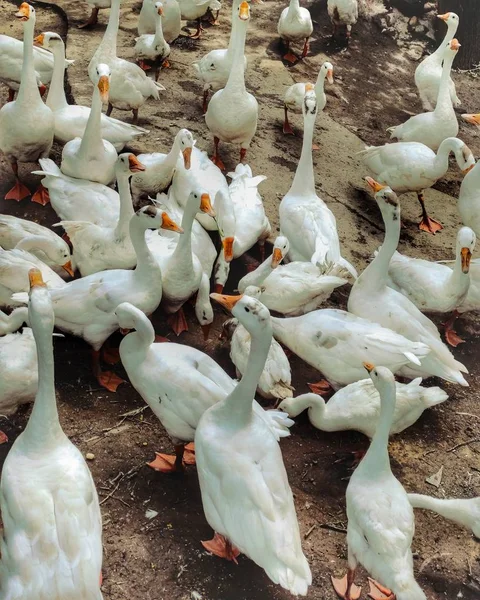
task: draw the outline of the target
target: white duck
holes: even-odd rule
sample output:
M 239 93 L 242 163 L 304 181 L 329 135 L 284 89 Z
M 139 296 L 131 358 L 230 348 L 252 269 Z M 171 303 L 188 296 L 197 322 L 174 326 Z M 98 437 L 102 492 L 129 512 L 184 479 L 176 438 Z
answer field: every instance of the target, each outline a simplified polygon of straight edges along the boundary
M 381 584 L 370 578 L 370 597 L 379 600 L 383 598 L 395 598 L 399 600 L 426 600 L 426 596 L 415 580 L 413 570 L 413 560 L 411 546 L 415 529 L 414 516 L 406 491 L 391 471 L 388 449 L 388 439 L 395 413 L 396 395 L 395 381 L 391 372 L 385 368 L 366 363 L 365 366 L 380 396 L 380 414 L 377 427 L 368 451 L 350 478 L 346 493 L 347 516 L 348 574 L 341 580 L 331 578 L 338 596 L 345 599 L 358 598 L 361 590 L 354 585 L 355 574 L 358 563 L 362 564 Z
M 118 220 L 120 207 L 119 194 L 111 188 L 102 184 L 86 180 L 73 178 L 63 174 L 58 166 L 50 159 L 39 159 L 41 170 L 32 173 L 45 176 L 40 183 L 48 190 L 51 205 L 61 220 L 70 221 L 86 221 L 102 225 L 115 225 Z
M 162 25 L 164 37 L 167 43 L 171 43 L 180 35 L 181 27 L 181 11 L 177 0 L 163 0 L 163 10 Z M 151 34 L 155 33 L 155 0 L 143 0 L 142 7 L 139 15 L 138 26 L 138 35 Z
M 33 221 L 23 219 L 10 215 L 0 215 L 0 247 L 6 250 L 12 250 L 15 248 L 32 253 L 43 262 L 62 275 L 62 270 L 73 277 L 73 272 L 71 262 L 71 255 L 69 246 L 62 238 L 49 229 Z
M 442 141 L 436 153 L 427 146 L 418 142 L 402 142 L 387 144 L 377 147 L 368 145 L 365 150 L 359 153 L 362 157 L 365 164 L 374 175 L 376 180 L 391 187 L 397 194 L 415 190 L 422 209 L 422 218 L 419 224 L 420 229 L 431 233 L 435 233 L 443 228 L 439 222 L 429 217 L 425 207 L 423 190 L 431 187 L 441 178 L 445 175 L 449 167 L 449 158 L 450 152 L 454 154 L 457 164 L 463 173 L 468 173 L 476 163 L 471 151 L 465 143 L 458 138 L 452 137 Z
M 231 70 L 234 52 L 236 46 L 239 42 L 237 13 L 242 0 L 234 0 L 232 4 L 232 13 L 231 30 L 228 49 L 216 49 L 209 52 L 198 61 L 193 63 L 193 65 L 199 78 L 203 83 L 203 113 L 207 112 L 207 104 L 208 96 L 210 91 L 216 92 L 226 86 Z M 247 68 L 247 60 L 244 55 L 244 68 Z
M 36 82 L 33 49 L 33 42 L 35 22 L 35 9 L 24 1 L 15 16 L 24 22 L 23 61 L 21 83 L 17 99 L 4 105 L 0 110 L 0 149 L 10 164 L 14 173 L 16 182 L 12 189 L 6 194 L 5 198 L 19 201 L 31 194 L 28 188 L 21 183 L 18 177 L 18 162 L 36 162 L 39 158 L 48 157 L 52 146 L 54 130 L 54 119 L 52 111 L 42 101 Z M 43 202 L 41 188 L 38 197 L 35 194 L 31 200 Z
M 102 520 L 95 484 L 81 452 L 69 440 L 61 428 L 56 403 L 52 336 L 55 320 L 51 299 L 38 270 L 30 271 L 30 299 L 28 316 L 35 340 L 38 359 L 38 390 L 27 426 L 15 441 L 4 463 L 0 483 L 0 505 L 3 528 L 0 570 L 0 594 L 2 598 L 46 598 L 60 600 L 69 597 L 73 600 L 89 599 L 102 600 L 100 588 L 102 561 Z
M 224 217 L 224 224 L 230 206 L 224 206 L 225 199 L 233 207 L 233 215 L 228 215 L 232 217 L 229 228 L 234 232 L 233 259 L 238 258 L 244 254 L 258 242 L 262 254 L 264 257 L 264 245 L 271 233 L 271 224 L 266 216 L 262 198 L 258 191 L 258 185 L 267 178 L 261 175 L 253 177 L 251 168 L 241 163 L 236 166 L 235 172 L 227 173 L 232 179 L 229 188 L 229 196 L 220 194 L 216 200 L 216 206 L 220 215 Z M 225 255 L 221 252 L 215 267 L 215 283 L 223 288 L 228 278 L 230 270 L 230 262 L 225 261 Z
M 154 34 L 143 34 L 136 38 L 136 42 L 134 50 L 136 56 L 139 63 L 142 68 L 150 68 L 149 65 L 145 65 L 144 60 L 148 60 L 157 63 L 155 78 L 157 80 L 160 68 L 170 66 L 167 60 L 171 50 L 169 45 L 164 38 L 163 29 L 163 22 L 164 8 L 162 2 L 156 2 L 154 6 L 155 10 L 154 14 L 155 30 Z
M 295 83 L 288 88 L 285 94 L 284 103 L 284 118 L 283 133 L 294 135 L 293 129 L 291 127 L 288 118 L 288 110 L 298 112 L 302 112 L 307 83 Z M 333 65 L 327 61 L 322 64 L 318 74 L 314 89 L 317 101 L 317 112 L 323 111 L 326 105 L 327 98 L 324 90 L 325 80 L 333 85 Z
M 454 498 L 435 498 L 430 496 L 419 494 L 408 494 L 408 499 L 413 508 L 417 508 L 431 510 L 439 515 L 467 528 L 470 529 L 475 537 L 480 539 L 480 497 L 468 499 Z
M 227 83 L 224 88 L 219 90 L 212 96 L 205 114 L 205 121 L 214 138 L 214 155 L 211 160 L 221 169 L 225 168 L 218 152 L 219 141 L 240 145 L 240 163 L 244 160 L 248 149 L 257 129 L 258 105 L 256 98 L 246 90 L 244 73 L 245 69 L 245 41 L 248 24 L 250 20 L 250 7 L 246 1 L 242 1 L 239 5 L 236 17 L 238 34 L 233 51 L 231 68 Z
M 257 386 L 257 392 L 264 398 L 270 400 L 280 400 L 291 397 L 294 389 L 291 384 L 291 369 L 287 356 L 278 342 L 273 337 L 265 365 Z M 222 330 L 222 338 L 230 340 L 230 358 L 236 369 L 236 374 L 239 379 L 245 372 L 251 345 L 251 336 L 243 325 L 239 324 L 238 319 L 232 318 L 223 323 Z M 258 297 L 254 287 L 248 287 L 245 293 L 252 297 Z
M 312 142 L 317 110 L 317 106 L 315 92 L 307 85 L 307 91 L 303 102 L 304 132 L 301 157 L 291 187 L 280 203 L 279 209 L 281 234 L 287 238 L 290 244 L 288 258 L 293 261 L 310 261 L 323 269 L 336 265 L 347 269 L 355 278 L 357 274 L 355 268 L 341 256 L 340 246 L 335 217 L 324 201 L 319 198 L 316 193 L 312 154 Z
M 442 73 L 443 54 L 446 43 L 454 39 L 459 23 L 459 16 L 451 11 L 441 15 L 437 15 L 438 18 L 443 20 L 447 25 L 447 31 L 443 40 L 435 52 L 427 56 L 417 67 L 415 71 L 415 82 L 424 110 L 428 111 L 432 111 L 436 105 Z M 460 106 L 461 102 L 457 97 L 455 85 L 450 76 L 448 87 L 452 103 L 456 107 Z
M 394 374 L 406 365 L 419 365 L 430 351 L 425 344 L 411 341 L 389 329 L 345 311 L 336 309 L 320 309 L 298 317 L 281 318 L 271 317 L 274 337 L 303 360 L 321 372 L 335 390 L 364 378 L 363 363 L 369 355 L 380 364 L 388 367 Z M 314 385 L 322 388 L 323 381 Z
M 436 152 L 442 141 L 449 137 L 456 137 L 459 130 L 458 121 L 452 103 L 449 86 L 452 64 L 460 47 L 459 41 L 453 39 L 444 45 L 442 74 L 435 108 L 433 112 L 426 112 L 411 117 L 405 123 L 387 129 L 391 137 L 406 142 L 416 141 L 424 144 Z
M 294 64 L 299 58 L 291 52 L 290 46 L 291 42 L 304 41 L 303 50 L 301 56 L 301 60 L 307 56 L 309 49 L 309 39 L 313 32 L 313 25 L 311 16 L 309 10 L 300 6 L 299 0 L 290 0 L 289 6 L 283 9 L 278 22 L 277 27 L 278 34 L 285 45 L 287 53 L 282 58 Z
M 465 386 L 469 386 L 462 373 L 468 373 L 464 365 L 456 360 L 441 339 L 437 328 L 433 322 L 420 312 L 410 299 L 388 286 L 388 271 L 391 259 L 398 246 L 401 225 L 400 220 L 400 208 L 396 194 L 388 187 L 382 186 L 370 178 L 367 178 L 368 183 L 376 191 L 375 198 L 380 208 L 385 225 L 385 239 L 376 256 L 354 283 L 348 301 L 348 310 L 355 315 L 371 320 L 393 330 L 414 342 L 420 342 L 427 345 L 431 350 L 428 356 L 422 359 L 421 366 L 412 368 L 404 369 L 403 373 L 425 376 L 434 375 L 451 382 Z
M 186 170 L 190 169 L 192 151 L 194 144 L 193 134 L 187 129 L 180 129 L 176 135 L 171 149 L 167 154 L 163 153 L 158 153 L 140 154 L 138 158 L 145 168 L 143 171 L 137 173 L 133 176 L 131 181 L 132 193 L 135 204 L 142 196 L 155 195 L 167 189 L 170 185 L 175 172 L 180 155 L 182 156 L 183 166 Z
M 26 292 L 29 288 L 28 272 L 34 267 L 40 270 L 46 285 L 50 288 L 59 288 L 66 285 L 65 281 L 54 271 L 39 259 L 35 254 L 17 248 L 7 251 L 0 248 L 0 307 L 19 306 L 18 302 L 12 299 L 12 294 L 19 292 Z M 69 269 L 69 273 L 73 274 L 71 264 L 67 263 L 64 268 Z
M 183 214 L 181 228 L 184 233 L 178 240 L 169 239 L 154 233 L 147 236 L 147 243 L 150 251 L 161 267 L 163 288 L 162 303 L 162 308 L 170 315 L 169 322 L 176 335 L 188 330 L 186 319 L 182 308 L 184 303 L 193 296 L 200 286 L 202 280 L 203 270 L 201 262 L 192 250 L 192 229 L 196 213 L 202 211 L 214 216 L 215 214 L 211 204 L 209 195 L 201 190 L 191 192 Z
M 93 370 L 99 384 L 114 392 L 122 380 L 110 372 L 100 372 L 100 349 L 105 341 L 119 327 L 113 310 L 122 302 L 129 301 L 147 314 L 154 312 L 159 305 L 162 295 L 162 276 L 160 267 L 148 248 L 145 239 L 147 229 L 163 227 L 181 230 L 166 214 L 151 206 L 146 206 L 135 213 L 130 222 L 130 236 L 137 255 L 137 267 L 133 270 L 119 269 L 104 271 L 63 284 L 63 289 L 50 290 L 55 313 L 55 324 L 60 330 L 82 338 L 92 347 Z M 15 294 L 14 300 L 27 302 L 26 294 Z
M 139 109 L 149 97 L 159 100 L 159 91 L 166 89 L 161 84 L 148 77 L 138 65 L 117 57 L 117 39 L 119 24 L 120 4 L 122 0 L 112 0 L 109 22 L 103 38 L 101 42 L 89 64 L 88 71 L 91 80 L 94 84 L 96 80 L 96 68 L 100 63 L 109 65 L 111 72 L 108 109 L 106 113 L 109 117 L 114 107 L 121 110 L 132 110 L 134 123 L 137 121 Z
M 236 384 L 212 358 L 203 352 L 187 345 L 172 343 L 155 343 L 155 334 L 152 324 L 143 312 L 126 302 L 119 305 L 115 311 L 121 329 L 132 329 L 136 331 L 125 336 L 120 345 L 120 356 L 124 367 L 132 384 L 155 414 L 167 431 L 175 446 L 175 456 L 157 453 L 155 461 L 149 466 L 164 473 L 183 469 L 184 450 L 187 443 L 193 441 L 197 425 L 203 413 L 214 404 L 224 399 L 234 388 Z M 278 437 L 289 436 L 288 428 L 294 423 L 281 411 L 266 411 L 254 400 L 254 411 L 266 421 Z M 189 451 L 185 460 L 193 462 Z
M 8 316 L 0 311 L 0 414 L 7 416 L 15 413 L 20 405 L 34 400 L 38 386 L 37 354 L 34 337 L 30 328 L 24 328 L 22 332 L 16 332 L 28 318 L 28 310 L 24 307 L 16 309 Z
M 194 39 L 199 39 L 203 30 L 201 22 L 201 18 L 205 15 L 208 10 L 212 0 L 177 0 L 180 8 L 182 19 L 188 21 L 197 21 L 197 31 L 189 37 Z
M 380 411 L 380 396 L 371 379 L 365 379 L 352 383 L 338 391 L 326 402 L 321 396 L 314 393 L 308 393 L 282 401 L 278 408 L 287 412 L 293 418 L 308 409 L 308 417 L 313 426 L 323 431 L 333 432 L 350 430 L 359 431 L 370 438 L 374 436 L 378 423 Z M 448 395 L 439 387 L 425 388 L 421 386 L 422 379 L 418 378 L 407 384 L 396 382 L 396 400 L 395 411 L 390 430 L 390 435 L 399 433 L 414 424 L 421 416 L 426 409 L 448 400 Z
M 86 28 L 93 27 L 98 21 L 98 14 L 100 9 L 105 9 L 111 7 L 111 0 L 87 0 L 88 5 L 91 7 L 91 13 L 87 21 L 82 24 L 78 25 L 79 28 Z
M 119 155 L 115 169 L 117 185 L 120 201 L 120 212 L 116 226 L 99 225 L 86 221 L 60 221 L 59 225 L 63 227 L 73 247 L 73 254 L 74 262 L 82 277 L 109 269 L 127 269 L 134 268 L 136 264 L 136 254 L 130 238 L 129 229 L 131 219 L 134 213 L 130 191 L 129 180 L 132 175 L 144 168 L 143 166 L 133 154 L 126 153 Z
M 457 310 L 466 298 L 470 287 L 470 263 L 476 240 L 475 234 L 469 227 L 462 227 L 457 234 L 455 267 L 451 269 L 443 264 L 422 259 L 409 257 L 396 252 L 392 256 L 388 271 L 387 285 L 401 293 L 408 298 L 423 312 L 448 313 Z M 456 346 L 463 341 L 455 332 L 448 322 L 445 331 L 446 340 L 450 345 Z
M 246 296 L 230 297 L 215 294 L 211 297 L 230 310 L 251 335 L 251 349 L 244 377 L 225 398 L 210 408 L 202 415 L 195 434 L 195 445 L 197 468 L 206 519 L 215 532 L 215 537 L 202 545 L 215 555 L 233 560 L 241 551 L 263 569 L 270 579 L 295 595 L 306 595 L 312 580 L 310 569 L 301 547 L 301 541 L 292 492 L 289 485 L 277 436 L 268 425 L 253 409 L 252 401 L 270 349 L 272 334 L 268 310 L 257 299 Z
M 352 26 L 355 25 L 358 19 L 358 0 L 327 0 L 327 9 L 333 28 L 332 36 L 335 37 L 339 26 L 346 28 L 346 41 L 349 42 L 351 35 Z
M 66 98 L 64 86 L 65 56 L 65 46 L 63 40 L 57 33 L 45 32 L 35 38 L 35 43 L 51 51 L 54 58 L 53 74 L 46 101 L 47 106 L 53 111 L 55 123 L 55 138 L 59 143 L 64 144 L 75 138 L 82 138 L 90 115 L 90 107 L 78 105 L 69 105 Z M 111 142 L 117 151 L 121 151 L 126 144 L 133 141 L 137 136 L 149 133 L 146 129 L 107 116 L 102 113 L 100 126 L 101 138 Z
M 76 138 L 66 143 L 63 149 L 60 168 L 63 173 L 74 178 L 83 179 L 108 185 L 114 181 L 115 175 L 115 166 L 118 156 L 114 146 L 108 141 L 101 138 L 101 119 L 102 103 L 108 102 L 108 97 L 110 81 L 110 68 L 104 64 L 97 64 L 91 111 L 87 123 L 84 134 L 81 138 Z
M 2 59 L 0 66 L 0 81 L 9 87 L 9 91 L 8 102 L 13 101 L 15 93 L 20 87 L 21 78 L 23 63 L 23 42 L 12 37 L 4 35 L 0 35 L 0 52 Z M 42 96 L 46 90 L 46 84 L 50 83 L 53 77 L 54 67 L 54 57 L 52 53 L 42 48 L 34 47 L 33 53 L 34 67 L 37 85 Z M 75 61 L 64 61 L 63 69 Z
M 254 271 L 246 274 L 238 283 L 238 289 L 242 294 L 248 286 L 259 286 L 259 299 L 270 310 L 289 316 L 301 315 L 316 309 L 329 298 L 334 289 L 347 283 L 346 279 L 333 275 L 324 274 L 317 266 L 309 262 L 294 261 L 284 265 L 278 264 L 288 255 L 289 241 L 283 236 L 278 236 L 275 241 L 272 256 L 268 258 Z
M 478 163 L 472 168 L 471 168 L 464 178 L 461 184 L 458 201 L 458 208 L 463 224 L 471 228 L 480 237 L 480 163 Z

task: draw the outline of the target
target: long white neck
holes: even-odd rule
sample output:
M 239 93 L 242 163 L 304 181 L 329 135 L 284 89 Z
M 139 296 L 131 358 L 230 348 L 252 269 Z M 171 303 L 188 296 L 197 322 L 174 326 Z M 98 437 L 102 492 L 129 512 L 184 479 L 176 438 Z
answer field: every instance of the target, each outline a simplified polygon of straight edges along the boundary
M 13 310 L 8 316 L 2 311 L 0 309 L 0 335 L 5 335 L 16 331 L 20 328 L 23 323 L 28 323 L 28 307 L 20 307 Z
M 295 417 L 305 410 L 308 409 L 309 418 L 315 426 L 323 429 L 322 422 L 324 418 L 325 414 L 326 403 L 322 397 L 313 393 L 305 393 L 293 398 L 286 399 L 289 405 L 289 416 L 293 418 Z
M 59 110 L 68 106 L 64 88 L 65 60 L 65 46 L 63 40 L 56 40 L 52 51 L 54 58 L 54 64 L 52 76 L 46 101 L 46 105 L 53 111 Z
M 78 152 L 78 157 L 86 159 L 90 155 L 100 155 L 104 148 L 103 141 L 101 135 L 101 123 L 102 103 L 99 89 L 97 84 L 94 84 L 91 109 L 83 137 L 82 138 Z
M 48 256 L 48 251 L 52 249 L 52 245 L 50 241 L 46 238 L 40 235 L 29 235 L 20 240 L 14 248 L 29 252 L 37 256 L 37 251 L 40 250 L 44 254 Z
M 238 287 L 239 292 L 243 293 L 245 289 L 249 286 L 255 286 L 259 287 L 265 280 L 273 271 L 272 264 L 272 256 L 268 256 L 265 261 L 258 266 L 255 270 L 251 272 L 246 274 L 240 281 Z
M 134 272 L 141 278 L 146 278 L 150 279 L 153 277 L 161 276 L 161 270 L 159 265 L 155 258 L 149 249 L 145 237 L 147 227 L 140 222 L 138 218 L 132 218 L 129 225 L 130 238 L 137 257 L 137 265 Z
M 428 170 L 428 176 L 436 179 L 440 179 L 447 172 L 449 165 L 449 157 L 450 153 L 453 149 L 450 140 L 446 138 L 441 144 L 438 150 L 431 170 Z
M 102 54 L 107 53 L 116 55 L 117 38 L 119 26 L 120 8 L 121 0 L 112 0 L 111 5 L 109 21 L 102 40 L 95 54 Z
M 297 13 L 299 12 L 300 7 L 299 0 L 290 0 L 287 16 L 288 18 L 292 17 Z
M 315 85 L 315 93 L 317 97 L 317 98 L 324 95 L 325 82 L 326 76 L 327 74 L 323 68 L 319 71 Z
M 242 21 L 237 15 L 234 17 L 237 21 L 236 29 L 236 38 L 234 42 L 232 62 L 229 77 L 225 89 L 231 92 L 240 93 L 245 92 L 244 62 L 245 44 L 248 21 Z
M 37 85 L 34 63 L 33 50 L 33 44 L 35 21 L 35 17 L 30 17 L 24 24 L 23 47 L 23 63 L 20 86 L 16 102 L 17 105 L 27 105 L 30 112 L 32 102 L 38 103 L 42 101 Z
M 233 391 L 222 402 L 222 406 L 226 411 L 228 415 L 233 415 L 236 423 L 243 423 L 247 422 L 251 415 L 253 401 L 259 380 L 264 368 L 272 341 L 272 328 L 269 321 L 261 330 L 257 327 L 254 331 L 249 331 L 251 338 L 251 342 L 250 351 L 247 364 L 242 378 Z
M 28 443 L 29 447 L 35 446 L 40 447 L 52 445 L 58 437 L 64 435 L 59 422 L 55 393 L 54 370 L 53 339 L 53 319 L 51 323 L 41 323 L 42 327 L 32 325 L 37 350 L 38 372 L 38 390 L 31 415 L 23 434 L 23 439 Z M 44 289 L 35 291 L 32 293 L 43 293 Z
M 444 59 L 441 78 L 439 88 L 436 107 L 434 112 L 437 113 L 447 111 L 453 111 L 453 108 L 450 93 L 450 79 L 451 69 L 455 55 L 453 54 Z
M 165 166 L 169 166 L 173 169 L 176 165 L 179 158 L 180 150 L 180 140 L 178 136 L 176 136 L 172 145 L 171 149 L 165 157 L 165 159 L 154 166 L 154 170 L 158 170 L 164 172 Z
M 115 230 L 115 238 L 124 238 L 128 235 L 129 229 L 130 221 L 134 213 L 129 182 L 130 173 L 119 169 L 116 177 L 120 202 L 120 208 L 118 221 Z
M 312 149 L 313 134 L 315 125 L 316 113 L 312 114 L 308 112 L 304 118 L 304 132 L 301 155 L 294 178 L 292 185 L 288 193 L 296 196 L 309 195 L 315 195 L 315 184 L 313 164 Z
M 369 264 L 356 281 L 360 282 L 366 280 L 375 288 L 384 286 L 386 283 L 390 261 L 397 248 L 400 236 L 400 231 L 401 225 L 400 218 L 400 214 L 398 211 L 398 218 L 395 220 L 384 214 L 385 230 L 385 234 L 384 241 L 374 260 Z
M 457 22 L 453 22 L 447 25 L 447 31 L 443 40 L 435 51 L 430 58 L 434 57 L 438 64 L 441 64 L 443 60 L 443 54 L 446 43 L 451 41 L 455 36 L 458 26 L 458 20 Z
M 239 20 L 237 15 L 239 6 L 240 6 L 241 0 L 234 0 L 232 4 L 232 9 L 231 18 L 232 20 L 231 25 L 231 29 L 228 48 L 227 52 L 230 57 L 232 57 L 233 53 L 236 43 L 238 35 L 238 22 Z
M 182 219 L 181 226 L 184 230 L 183 234 L 179 236 L 178 241 L 168 266 L 168 270 L 174 270 L 179 276 L 186 277 L 193 272 L 193 260 L 191 240 L 192 230 L 193 224 L 198 207 L 193 198 L 190 198 L 186 205 Z
M 435 512 L 443 517 L 466 526 L 467 527 L 472 527 L 472 524 L 477 520 L 474 515 L 475 503 L 478 502 L 480 510 L 480 500 L 475 498 L 471 499 L 440 499 L 420 494 L 408 494 L 408 499 L 412 507 L 430 510 Z
M 395 397 L 396 391 L 395 386 L 390 386 L 381 398 L 380 414 L 376 430 L 369 448 L 362 462 L 363 468 L 376 471 L 390 471 L 390 463 L 388 449 L 388 445 L 389 435 L 394 416 L 395 406 Z
M 162 20 L 162 16 L 158 14 L 157 10 L 155 9 L 156 13 L 155 30 L 154 41 L 154 45 L 156 46 L 161 43 L 165 46 L 166 43 L 164 37 L 163 33 Z
M 148 350 L 155 340 L 155 332 L 152 324 L 148 317 L 139 309 L 133 306 L 130 309 L 133 318 L 135 331 L 130 333 L 121 341 L 120 348 L 120 354 L 122 350 L 127 352 L 134 351 L 143 354 L 148 351 Z

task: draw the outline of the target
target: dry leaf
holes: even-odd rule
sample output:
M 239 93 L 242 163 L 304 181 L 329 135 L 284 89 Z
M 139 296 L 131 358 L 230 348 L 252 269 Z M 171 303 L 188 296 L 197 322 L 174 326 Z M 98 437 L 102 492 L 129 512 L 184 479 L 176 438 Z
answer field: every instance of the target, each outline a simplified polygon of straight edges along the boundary
M 443 473 L 443 464 L 438 471 L 438 472 L 426 478 L 426 482 L 431 485 L 438 488 L 441 484 Z

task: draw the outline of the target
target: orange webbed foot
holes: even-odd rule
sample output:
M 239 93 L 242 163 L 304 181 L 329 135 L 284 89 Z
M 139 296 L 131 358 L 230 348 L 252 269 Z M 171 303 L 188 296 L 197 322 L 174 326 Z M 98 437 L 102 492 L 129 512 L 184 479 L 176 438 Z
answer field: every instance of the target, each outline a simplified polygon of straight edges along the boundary
M 104 371 L 100 373 L 97 379 L 100 385 L 105 388 L 111 392 L 116 392 L 120 384 L 125 383 L 125 381 L 114 373 L 110 371 Z
M 147 463 L 149 467 L 157 471 L 164 473 L 168 473 L 177 472 L 183 470 L 183 466 L 181 469 L 178 465 L 175 455 L 170 455 L 159 453 L 155 453 L 156 457 L 154 461 Z
M 289 52 L 283 56 L 283 60 L 284 60 L 292 64 L 297 62 L 299 59 L 297 56 L 290 52 Z
M 15 185 L 9 190 L 5 196 L 5 200 L 13 200 L 20 201 L 26 197 L 32 195 L 29 189 L 17 179 Z
M 373 579 L 372 578 L 368 578 L 370 589 L 368 596 L 373 600 L 395 600 L 396 596 L 391 590 L 385 587 Z
M 188 331 L 188 326 L 183 309 L 181 307 L 177 312 L 169 316 L 167 320 L 174 333 L 178 336 L 184 331 Z
M 188 443 L 190 444 L 185 445 L 184 450 L 183 458 L 183 462 L 187 465 L 194 465 L 196 464 L 195 453 L 195 447 L 193 442 Z
M 356 586 L 353 582 L 350 588 L 349 594 L 347 597 L 347 589 L 348 585 L 347 576 L 346 574 L 342 579 L 337 579 L 331 576 L 331 581 L 335 591 L 338 596 L 344 600 L 359 600 L 361 593 L 361 587 Z
M 439 231 L 440 231 L 444 228 L 441 223 L 427 216 L 428 217 L 423 217 L 419 224 L 419 229 L 426 232 L 430 233 L 434 235 Z
M 448 344 L 453 347 L 457 347 L 460 344 L 465 342 L 456 332 L 454 329 L 447 329 L 446 327 L 445 332 L 445 337 Z
M 226 560 L 233 561 L 236 565 L 239 562 L 236 560 L 240 553 L 240 551 L 235 547 L 223 536 L 217 533 L 215 533 L 212 540 L 206 541 L 201 541 L 204 548 L 209 552 L 221 558 L 225 558 Z
M 211 159 L 214 164 L 222 171 L 225 171 L 226 169 L 224 164 L 220 157 L 217 155 L 213 155 Z
M 334 390 L 333 389 L 327 380 L 320 380 L 319 382 L 315 383 L 309 383 L 307 384 L 311 391 L 314 393 L 322 396 L 330 393 Z
M 41 183 L 32 197 L 31 201 L 40 204 L 41 206 L 45 206 L 50 203 L 49 193 L 47 189 L 46 189 Z
M 288 121 L 286 122 L 284 122 L 283 129 L 283 133 L 287 135 L 295 135 L 293 130 L 291 126 Z

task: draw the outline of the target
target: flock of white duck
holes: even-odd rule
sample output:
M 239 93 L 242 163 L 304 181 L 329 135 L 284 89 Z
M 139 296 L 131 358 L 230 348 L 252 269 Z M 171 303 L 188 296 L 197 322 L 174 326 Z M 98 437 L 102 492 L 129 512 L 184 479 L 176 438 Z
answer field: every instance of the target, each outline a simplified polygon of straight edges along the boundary
M 460 19 L 453 13 L 438 16 L 449 26 L 444 42 L 416 68 L 415 82 L 426 111 L 389 130 L 400 141 L 364 150 L 362 158 L 375 179 L 367 177 L 385 224 L 385 242 L 361 275 L 342 255 L 334 214 L 316 193 L 312 149 L 316 116 L 326 105 L 324 83 L 333 81 L 333 65 L 325 61 L 315 84 L 297 83 L 286 91 L 284 132 L 291 133 L 287 111 L 302 110 L 304 123 L 303 149 L 292 184 L 279 206 L 281 235 L 276 238 L 271 255 L 238 282 L 239 296 L 221 295 L 233 260 L 272 235 L 258 188 L 264 178 L 242 163 L 257 127 L 258 100 L 245 88 L 245 39 L 251 14 L 247 1 L 233 0 L 230 47 L 210 52 L 194 65 L 203 88 L 205 121 L 215 141 L 213 160 L 196 147 L 191 132 L 180 128 L 169 152 L 138 155 L 118 152 L 145 129 L 110 117 L 113 108 L 137 112 L 149 97 L 157 99 L 163 87 L 155 80 L 180 32 L 181 20 L 198 20 L 197 38 L 201 33 L 201 16 L 220 5 L 213 0 L 144 0 L 134 52 L 143 68 L 154 67 L 154 79 L 138 66 L 117 56 L 120 0 L 91 0 L 92 14 L 85 26 L 95 25 L 99 9 L 111 7 L 108 28 L 88 67 L 93 87 L 92 108 L 68 104 L 64 91 L 65 47 L 60 35 L 47 31 L 34 38 L 35 8 L 24 2 L 15 15 L 24 22 L 24 42 L 0 35 L 0 80 L 9 87 L 9 100 L 0 111 L 0 148 L 12 167 L 16 182 L 5 198 L 20 201 L 31 193 L 18 177 L 18 162 L 40 162 L 42 182 L 31 200 L 53 207 L 67 236 L 62 237 L 38 224 L 8 215 L 0 215 L 0 305 L 12 312 L 0 315 L 0 414 L 11 415 L 20 404 L 36 399 L 27 427 L 11 447 L 3 468 L 0 495 L 3 529 L 0 569 L 1 600 L 100 599 L 102 553 L 100 509 L 94 483 L 83 457 L 62 431 L 56 408 L 52 335 L 54 329 L 83 338 L 92 348 L 94 374 L 102 385 L 113 392 L 123 380 L 100 368 L 101 347 L 118 328 L 125 334 L 118 352 L 130 381 L 169 433 L 176 456 L 158 454 L 150 466 L 165 473 L 196 461 L 205 515 L 216 535 L 203 546 L 215 555 L 235 561 L 242 552 L 264 569 L 270 579 L 296 595 L 306 595 L 313 578 L 303 552 L 293 498 L 279 445 L 298 414 L 307 409 L 311 424 L 323 431 L 359 430 L 373 440 L 347 487 L 348 573 L 342 580 L 332 579 L 336 593 L 346 600 L 359 599 L 360 589 L 353 583 L 358 562 L 372 575 L 370 597 L 377 599 L 419 600 L 427 598 L 414 578 L 411 545 L 414 529 L 413 507 L 430 509 L 480 534 L 480 499 L 438 499 L 407 493 L 389 469 L 388 438 L 413 424 L 426 409 L 448 399 L 443 389 L 421 387 L 422 377 L 434 376 L 467 387 L 467 369 L 455 359 L 433 322 L 423 312 L 451 313 L 445 338 L 453 347 L 461 341 L 452 328 L 456 314 L 480 309 L 480 263 L 471 260 L 480 226 L 480 170 L 467 146 L 458 138 L 457 95 L 449 73 L 460 44 L 454 37 Z M 432 263 L 397 253 L 401 224 L 398 193 L 416 191 L 422 207 L 421 229 L 434 233 L 443 227 L 427 215 L 422 194 L 447 172 L 450 152 L 464 174 L 458 206 L 464 226 L 458 231 L 455 262 Z M 196 295 L 195 314 L 206 335 L 214 317 L 211 298 L 234 314 L 223 326 L 239 381 L 231 379 L 211 357 L 189 345 L 158 341 L 149 316 L 161 305 L 176 335 L 189 328 L 181 306 Z M 294 62 L 307 55 L 313 27 L 309 11 L 292 0 L 279 17 L 278 32 L 286 47 L 285 60 Z M 279 341 L 326 377 L 311 388 L 316 392 L 293 397 L 289 360 Z M 327 0 L 334 31 L 344 26 L 347 42 L 358 16 L 357 0 Z M 219 142 L 240 146 L 240 161 L 227 183 L 219 153 Z M 346 311 L 319 307 L 349 278 L 354 280 Z M 60 167 L 48 158 L 54 139 L 64 145 Z M 254 400 L 256 392 L 280 405 L 268 411 Z M 291 52 L 293 43 L 304 44 L 300 58 Z M 327 404 L 321 396 L 331 387 L 336 391 Z M 465 120 L 478 125 L 480 115 L 462 115 Z M 393 373 L 413 380 L 396 384 Z M 152 203 L 133 208 L 148 196 Z M 81 277 L 65 281 L 78 270 Z

